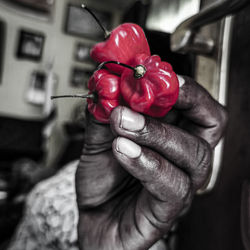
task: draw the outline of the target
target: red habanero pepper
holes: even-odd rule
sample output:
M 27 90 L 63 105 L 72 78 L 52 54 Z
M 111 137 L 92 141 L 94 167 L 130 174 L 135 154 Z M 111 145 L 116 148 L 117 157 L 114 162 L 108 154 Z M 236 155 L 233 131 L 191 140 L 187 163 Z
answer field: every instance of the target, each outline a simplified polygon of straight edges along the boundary
M 162 117 L 168 113 L 177 100 L 179 91 L 179 84 L 178 79 L 171 66 L 169 63 L 161 61 L 160 57 L 156 55 L 150 56 L 143 54 L 139 54 L 134 57 L 131 66 L 112 61 L 103 63 L 100 66 L 110 63 L 117 63 L 128 68 L 123 71 L 121 78 L 121 84 L 120 86 L 122 95 L 126 103 L 135 111 L 155 117 Z
M 93 95 L 95 98 L 87 98 L 89 112 L 92 113 L 97 120 L 104 123 L 109 123 L 109 117 L 113 109 L 120 104 L 120 77 L 110 73 L 106 70 L 102 69 L 94 72 L 94 73 L 89 80 L 88 85 L 89 91 L 89 95 Z
M 130 65 L 133 58 L 136 54 L 145 54 L 150 55 L 150 49 L 145 35 L 143 29 L 139 25 L 131 23 L 125 23 L 120 25 L 116 28 L 110 32 L 105 29 L 97 18 L 92 11 L 88 9 L 85 5 L 82 5 L 82 8 L 84 8 L 92 15 L 103 30 L 105 34 L 106 41 L 98 43 L 94 45 L 90 52 L 90 55 L 92 59 L 100 63 L 107 61 L 118 61 L 122 63 L 128 64 Z M 121 74 L 124 68 L 118 65 L 107 65 L 107 68 L 111 70 L 116 73 Z
M 125 23 L 120 25 L 112 31 L 109 37 L 106 41 L 96 44 L 91 50 L 90 55 L 92 59 L 100 63 L 110 60 L 118 61 L 130 65 L 132 60 L 135 55 L 143 53 L 149 55 L 150 55 L 150 51 L 148 43 L 144 33 L 141 27 L 135 24 L 129 23 Z M 111 70 L 117 73 L 121 73 L 125 69 L 117 65 L 108 65 L 107 67 Z
M 101 69 L 94 72 L 94 74 L 90 78 L 88 83 L 89 93 L 84 95 L 79 94 L 71 95 L 51 96 L 51 99 L 70 97 L 87 98 L 89 112 L 92 113 L 97 120 L 104 123 L 109 123 L 109 118 L 111 113 L 114 108 L 120 105 L 121 94 L 120 93 L 120 77 L 116 75 L 109 73 L 106 69 Z

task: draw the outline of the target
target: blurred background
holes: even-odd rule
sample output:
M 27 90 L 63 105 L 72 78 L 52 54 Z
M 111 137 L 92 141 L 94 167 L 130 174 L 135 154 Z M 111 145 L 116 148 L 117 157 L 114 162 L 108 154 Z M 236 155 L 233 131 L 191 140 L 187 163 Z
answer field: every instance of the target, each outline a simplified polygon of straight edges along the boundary
M 85 124 L 84 119 L 85 101 L 80 99 L 62 99 L 51 102 L 50 95 L 85 93 L 88 79 L 95 69 L 97 64 L 88 56 L 92 46 L 103 39 L 103 32 L 90 15 L 80 7 L 82 2 L 78 0 L 0 0 L 0 249 L 5 249 L 23 215 L 24 206 L 27 195 L 34 186 L 42 180 L 52 176 L 67 163 L 78 158 L 82 147 Z M 97 15 L 105 27 L 111 30 L 124 22 L 133 22 L 139 24 L 145 31 L 152 53 L 160 55 L 162 59 L 171 63 L 176 73 L 193 77 L 211 93 L 221 104 L 226 105 L 230 115 L 228 128 L 225 137 L 216 148 L 214 153 L 213 170 L 208 187 L 197 196 L 191 210 L 173 233 L 172 249 L 219 249 L 244 249 L 242 237 L 249 240 L 249 235 L 242 236 L 241 231 L 242 225 L 241 220 L 248 216 L 247 210 L 241 204 L 247 203 L 242 195 L 242 184 L 250 177 L 249 162 L 249 150 L 250 70 L 250 10 L 248 1 L 194 0 L 84 0 L 85 4 Z

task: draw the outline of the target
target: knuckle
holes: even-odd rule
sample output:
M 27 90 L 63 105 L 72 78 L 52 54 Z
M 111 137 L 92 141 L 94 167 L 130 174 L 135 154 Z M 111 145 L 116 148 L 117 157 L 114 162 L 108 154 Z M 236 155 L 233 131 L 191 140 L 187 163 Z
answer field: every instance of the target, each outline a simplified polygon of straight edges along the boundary
M 145 126 L 143 130 L 138 134 L 138 138 L 139 136 L 141 140 L 145 140 L 150 141 L 150 143 L 158 145 L 163 139 L 164 144 L 167 136 L 167 132 L 165 126 L 160 122 L 155 119 L 147 117 L 145 122 Z
M 158 179 L 162 176 L 164 175 L 164 163 L 162 158 L 157 154 L 156 154 L 152 151 L 147 149 L 143 149 L 143 153 L 140 158 L 138 163 L 142 168 L 143 166 L 145 176 L 146 178 L 151 180 L 156 178 Z
M 175 170 L 174 173 L 170 174 L 170 175 L 165 184 L 167 188 L 168 192 L 165 192 L 165 196 L 161 199 L 171 203 L 177 210 L 182 209 L 188 204 L 190 203 L 191 195 L 193 191 L 192 190 L 192 185 L 191 180 L 189 176 L 180 171 L 176 172 Z
M 188 176 L 185 176 L 185 177 L 181 183 L 180 188 L 179 197 L 182 201 L 183 204 L 186 204 L 188 201 L 190 197 L 191 189 L 191 182 Z
M 210 174 L 211 168 L 212 151 L 210 146 L 206 141 L 202 140 L 200 141 L 198 141 L 198 146 L 196 158 L 196 166 L 197 172 L 196 179 L 196 184 L 197 188 L 201 187 L 205 182 Z
M 170 185 L 174 199 L 177 200 L 182 204 L 186 203 L 187 200 L 190 195 L 191 189 L 191 181 L 189 176 L 180 171 L 176 172 L 175 170 L 170 177 L 169 179 L 172 180 L 168 183 L 172 183 Z
M 221 138 L 222 137 L 227 125 L 228 121 L 228 113 L 224 107 L 223 106 L 219 106 L 217 110 L 218 110 L 218 112 L 216 116 L 214 118 L 213 134 L 212 139 L 210 142 L 211 146 L 214 148 L 217 144 Z
M 219 129 L 220 133 L 221 131 L 222 133 L 225 128 L 228 122 L 228 113 L 227 111 L 222 105 L 218 104 L 217 110 L 217 114 L 214 118 L 215 120 L 215 124 L 218 131 Z
M 134 134 L 138 142 L 144 143 L 148 143 L 149 142 L 154 143 L 151 141 L 157 138 L 158 138 L 159 125 L 157 121 L 148 117 L 146 118 L 145 119 L 145 125 L 143 129 L 139 131 Z
M 220 126 L 222 129 L 223 130 L 224 130 L 228 122 L 228 113 L 224 107 L 222 107 L 220 113 L 220 117 L 218 123 L 219 121 Z

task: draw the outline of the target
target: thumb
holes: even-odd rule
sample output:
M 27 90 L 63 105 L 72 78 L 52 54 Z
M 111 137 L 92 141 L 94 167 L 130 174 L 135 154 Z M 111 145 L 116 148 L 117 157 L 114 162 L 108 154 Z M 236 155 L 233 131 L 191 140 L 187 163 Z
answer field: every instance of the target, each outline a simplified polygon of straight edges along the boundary
M 91 115 L 87 109 L 86 113 L 87 123 L 84 140 L 84 153 L 98 153 L 105 150 L 110 149 L 111 149 L 114 136 L 111 131 L 110 126 L 109 124 L 105 124 L 96 120 L 92 114 Z

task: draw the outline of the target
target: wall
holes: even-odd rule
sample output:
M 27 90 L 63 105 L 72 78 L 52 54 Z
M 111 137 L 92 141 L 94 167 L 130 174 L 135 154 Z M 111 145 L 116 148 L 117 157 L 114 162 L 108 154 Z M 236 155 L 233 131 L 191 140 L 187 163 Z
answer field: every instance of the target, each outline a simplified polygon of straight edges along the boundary
M 53 60 L 53 66 L 52 70 L 58 77 L 58 84 L 56 94 L 78 93 L 85 91 L 81 88 L 77 88 L 70 86 L 69 82 L 72 67 L 77 66 L 87 69 L 95 69 L 92 63 L 78 63 L 74 61 L 74 56 L 75 46 L 79 41 L 91 46 L 95 41 L 69 35 L 64 33 L 64 27 L 66 15 L 66 8 L 69 3 L 79 4 L 81 1 L 71 0 L 56 0 L 55 5 L 54 12 L 51 20 L 43 20 L 36 16 L 30 16 L 18 10 L 14 10 L 0 1 L 0 19 L 4 20 L 7 24 L 6 35 L 6 43 L 4 53 L 4 65 L 2 79 L 0 86 L 0 115 L 5 116 L 26 119 L 39 119 L 44 117 L 43 107 L 35 106 L 30 104 L 25 101 L 25 95 L 29 85 L 31 73 L 35 70 L 44 70 Z M 17 43 L 20 29 L 24 29 L 41 33 L 46 36 L 42 58 L 41 62 L 34 62 L 27 60 L 21 60 L 16 58 Z M 64 139 L 62 131 L 62 124 L 71 119 L 72 111 L 76 105 L 83 101 L 75 98 L 70 100 L 59 100 L 55 102 L 58 109 L 58 116 L 57 123 L 49 143 L 49 152 L 48 161 L 52 162 L 61 149 L 60 145 L 64 145 Z M 112 13 L 112 25 L 115 26 L 119 23 L 121 12 L 114 6 L 106 4 L 104 1 L 90 1 L 83 1 L 90 7 L 110 12 Z

